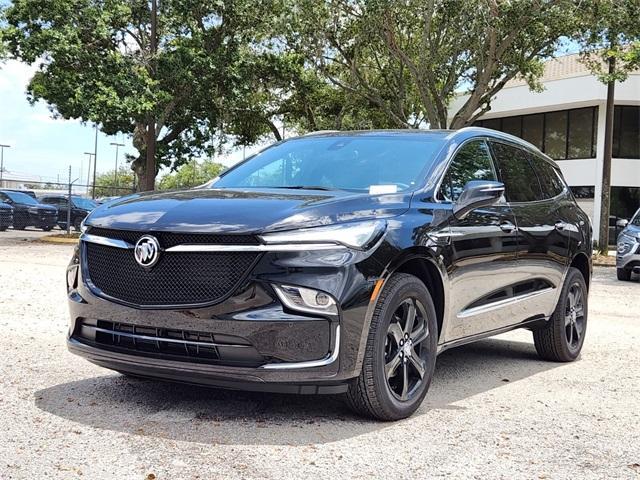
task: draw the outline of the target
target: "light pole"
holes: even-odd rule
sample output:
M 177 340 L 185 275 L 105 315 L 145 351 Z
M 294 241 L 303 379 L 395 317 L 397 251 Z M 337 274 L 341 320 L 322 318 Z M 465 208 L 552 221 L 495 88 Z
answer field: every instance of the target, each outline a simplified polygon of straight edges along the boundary
M 118 194 L 117 193 L 116 189 L 118 185 L 118 151 L 120 146 L 124 146 L 124 144 L 115 142 L 112 142 L 109 144 L 116 147 L 115 161 L 114 180 L 114 192 L 116 196 Z
M 4 148 L 10 148 L 10 145 L 4 144 L 0 144 L 0 187 L 2 187 L 3 176 L 4 168 Z
M 87 189 L 87 193 L 88 195 L 90 184 L 91 164 L 92 158 L 94 154 L 93 152 L 84 152 L 85 155 L 88 155 L 88 162 L 87 181 L 86 185 Z

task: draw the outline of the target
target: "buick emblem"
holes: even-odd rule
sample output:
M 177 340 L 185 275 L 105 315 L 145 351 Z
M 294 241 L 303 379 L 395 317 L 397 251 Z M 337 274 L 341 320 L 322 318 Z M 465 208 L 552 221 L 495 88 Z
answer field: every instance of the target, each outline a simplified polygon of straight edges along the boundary
M 145 268 L 149 268 L 155 265 L 159 259 L 160 247 L 156 238 L 149 235 L 145 235 L 138 240 L 134 248 L 134 257 L 138 264 Z

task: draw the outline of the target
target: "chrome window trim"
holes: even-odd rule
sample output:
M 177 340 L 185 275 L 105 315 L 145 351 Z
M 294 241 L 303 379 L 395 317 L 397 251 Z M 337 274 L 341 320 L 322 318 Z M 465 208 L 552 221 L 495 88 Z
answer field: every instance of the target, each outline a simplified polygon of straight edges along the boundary
M 331 353 L 322 359 L 302 362 L 278 363 L 271 363 L 263 365 L 259 368 L 263 369 L 276 370 L 301 369 L 306 368 L 315 368 L 329 365 L 333 363 L 337 360 L 339 354 L 340 340 L 340 325 L 337 325 L 336 327 L 334 344 Z

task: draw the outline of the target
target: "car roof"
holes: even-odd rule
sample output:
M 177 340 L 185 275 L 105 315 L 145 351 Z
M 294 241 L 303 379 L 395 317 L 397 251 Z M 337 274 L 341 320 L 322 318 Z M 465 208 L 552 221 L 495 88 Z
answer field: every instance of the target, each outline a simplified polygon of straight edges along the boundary
M 541 156 L 557 168 L 557 164 L 552 159 L 542 152 L 534 145 L 516 136 L 496 130 L 481 127 L 469 126 L 457 130 L 445 129 L 386 129 L 364 130 L 342 131 L 325 131 L 311 132 L 305 135 L 289 139 L 286 141 L 314 137 L 333 137 L 356 136 L 387 137 L 403 137 L 420 135 L 420 136 L 440 138 L 451 143 L 461 143 L 469 139 L 479 137 L 490 137 L 507 141 L 528 149 Z

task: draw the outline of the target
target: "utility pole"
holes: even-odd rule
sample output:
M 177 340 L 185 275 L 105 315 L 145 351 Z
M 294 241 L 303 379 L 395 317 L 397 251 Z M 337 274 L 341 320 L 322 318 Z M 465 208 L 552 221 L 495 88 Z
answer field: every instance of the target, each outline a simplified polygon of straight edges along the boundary
M 98 130 L 98 125 L 96 122 L 95 126 L 95 130 L 94 151 L 94 163 L 93 178 L 92 199 L 95 199 L 96 182 L 96 178 L 97 156 L 97 152 Z
M 600 220 L 598 249 L 601 254 L 608 255 L 609 243 L 609 223 L 610 201 L 610 188 L 613 140 L 614 105 L 615 83 L 613 76 L 615 72 L 615 57 L 608 58 L 608 66 L 609 80 L 607 84 L 606 112 L 605 119 L 605 131 L 602 182 L 602 189 L 600 209 Z
M 4 163 L 4 148 L 11 148 L 10 145 L 4 144 L 0 144 L 0 187 L 4 186 L 3 185 L 3 181 Z
M 87 181 L 86 183 L 87 189 L 87 195 L 89 191 L 89 190 L 91 174 L 91 165 L 93 153 L 91 152 L 84 152 L 84 154 L 89 156 L 88 159 Z
M 115 142 L 112 142 L 109 144 L 116 147 L 115 161 L 114 180 L 114 195 L 117 195 L 118 177 L 118 151 L 120 146 L 124 146 L 124 144 Z

